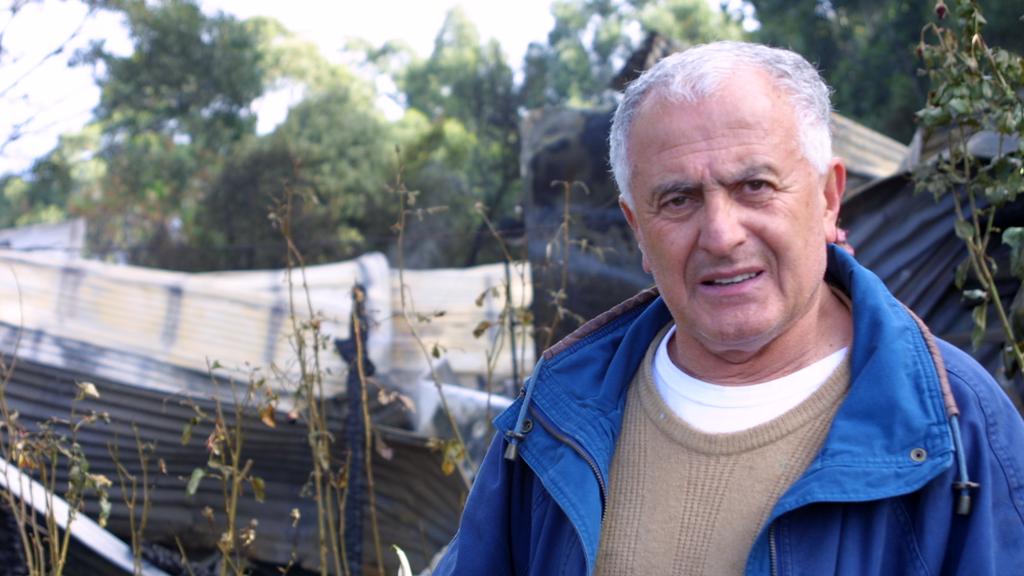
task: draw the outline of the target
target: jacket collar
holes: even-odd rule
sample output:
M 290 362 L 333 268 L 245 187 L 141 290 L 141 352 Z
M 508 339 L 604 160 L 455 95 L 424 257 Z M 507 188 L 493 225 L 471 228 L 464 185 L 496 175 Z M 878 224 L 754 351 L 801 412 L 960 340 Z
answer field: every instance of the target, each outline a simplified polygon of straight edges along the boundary
M 813 501 L 864 501 L 900 495 L 915 490 L 953 464 L 953 446 L 933 348 L 912 315 L 892 296 L 882 281 L 841 249 L 829 245 L 827 280 L 850 297 L 854 320 L 850 389 L 834 420 L 823 447 L 818 456 L 775 506 L 770 519 Z M 527 394 L 495 421 L 516 443 L 530 403 L 567 438 L 581 447 L 597 466 L 601 486 L 606 485 L 623 414 L 626 390 L 652 339 L 672 317 L 656 289 L 651 289 L 599 316 L 544 353 L 527 386 Z M 565 481 L 557 475 L 542 479 L 547 486 Z M 584 502 L 561 502 L 563 508 L 580 509 Z M 597 541 L 583 543 L 589 552 L 596 553 Z M 580 492 L 566 486 L 566 499 Z
M 920 469 L 922 463 L 910 458 L 910 451 L 921 447 L 929 453 L 924 462 L 947 455 L 952 449 L 936 363 L 928 338 L 911 314 L 893 297 L 881 280 L 842 250 L 829 245 L 827 280 L 851 298 L 854 317 L 854 333 L 851 354 L 851 389 L 836 418 L 822 454 L 822 461 L 851 464 L 861 460 Z M 609 461 L 620 423 L 625 391 L 653 338 L 672 316 L 654 287 L 600 315 L 545 352 L 528 386 L 533 387 L 533 399 L 563 430 L 591 449 L 596 458 Z

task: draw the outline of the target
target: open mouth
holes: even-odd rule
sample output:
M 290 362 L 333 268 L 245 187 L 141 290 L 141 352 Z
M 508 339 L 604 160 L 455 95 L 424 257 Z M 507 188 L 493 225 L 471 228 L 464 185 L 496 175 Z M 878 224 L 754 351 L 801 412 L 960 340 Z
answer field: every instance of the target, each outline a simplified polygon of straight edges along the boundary
M 719 278 L 711 280 L 703 281 L 702 284 L 708 286 L 727 286 L 737 284 L 748 280 L 760 275 L 761 272 L 751 272 L 749 273 L 744 273 L 729 277 Z

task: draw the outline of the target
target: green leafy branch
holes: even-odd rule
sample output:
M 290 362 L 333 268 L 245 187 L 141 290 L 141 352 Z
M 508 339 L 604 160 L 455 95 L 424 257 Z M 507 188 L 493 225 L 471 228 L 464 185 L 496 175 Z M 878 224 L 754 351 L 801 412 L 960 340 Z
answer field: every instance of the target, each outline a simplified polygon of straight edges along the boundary
M 1001 301 L 996 280 L 998 265 L 988 253 L 990 243 L 997 237 L 1011 249 L 1010 273 L 1024 283 L 1024 228 L 1012 227 L 1001 231 L 996 225 L 997 213 L 1015 201 L 1024 184 L 1024 144 L 1018 139 L 1024 128 L 1024 63 L 1021 58 L 1007 51 L 989 46 L 982 35 L 985 20 L 976 1 L 954 0 L 952 10 L 940 0 L 934 10 L 940 22 L 928 24 L 922 31 L 918 51 L 933 85 L 926 107 L 917 113 L 917 120 L 929 134 L 946 138 L 947 150 L 933 163 L 923 163 L 915 172 L 916 190 L 929 192 L 937 199 L 951 194 L 955 212 L 954 231 L 967 248 L 968 256 L 955 270 L 955 283 L 967 301 L 974 303 L 972 343 L 976 349 L 984 339 L 989 306 L 993 308 L 1005 334 L 1004 362 L 1008 377 L 1024 369 L 1024 343 L 1017 334 L 1024 325 L 1013 320 L 1018 316 L 1024 317 L 1024 299 L 1016 298 L 1009 314 Z M 998 148 L 989 160 L 976 157 L 971 151 L 972 137 L 981 132 L 998 134 Z M 965 289 L 969 273 L 981 288 Z

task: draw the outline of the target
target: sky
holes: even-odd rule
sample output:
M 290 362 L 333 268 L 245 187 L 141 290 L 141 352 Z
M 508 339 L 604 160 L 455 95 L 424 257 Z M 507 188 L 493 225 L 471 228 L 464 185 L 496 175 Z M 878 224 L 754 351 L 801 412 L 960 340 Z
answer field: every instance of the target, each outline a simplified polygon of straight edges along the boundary
M 0 174 L 22 171 L 30 167 L 32 160 L 53 148 L 60 134 L 79 130 L 90 118 L 100 96 L 89 67 L 68 67 L 68 57 L 94 39 L 103 39 L 107 48 L 119 54 L 129 54 L 132 47 L 119 17 L 102 12 L 89 15 L 85 6 L 74 0 L 42 0 L 27 5 L 12 19 L 9 15 L 13 0 L 0 0 L 0 144 L 21 123 L 25 123 L 24 134 L 0 150 Z M 460 4 L 480 31 L 482 39 L 497 38 L 513 66 L 519 64 L 530 41 L 544 41 L 553 24 L 548 0 L 289 0 L 199 0 L 204 13 L 211 14 L 222 11 L 242 19 L 258 15 L 275 17 L 293 32 L 316 43 L 328 58 L 340 61 L 342 48 L 351 38 L 362 38 L 376 45 L 392 39 L 403 39 L 419 56 L 428 56 L 448 9 Z M 265 131 L 284 118 L 289 103 L 297 98 L 294 93 L 273 93 L 256 103 L 260 131 Z M 73 36 L 63 53 L 47 58 L 49 53 Z

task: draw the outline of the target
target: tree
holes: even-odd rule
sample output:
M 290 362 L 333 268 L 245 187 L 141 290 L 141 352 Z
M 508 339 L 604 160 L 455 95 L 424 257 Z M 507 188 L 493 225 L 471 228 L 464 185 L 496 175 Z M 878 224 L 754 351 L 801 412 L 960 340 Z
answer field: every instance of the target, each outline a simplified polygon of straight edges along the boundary
M 255 117 L 250 104 L 264 90 L 264 56 L 262 30 L 224 15 L 206 17 L 192 0 L 170 0 L 154 4 L 139 0 L 114 0 L 107 7 L 125 14 L 134 52 L 124 57 L 106 51 L 101 41 L 79 58 L 79 63 L 96 65 L 102 96 L 95 115 L 103 133 L 99 155 L 107 166 L 99 187 L 103 192 L 78 208 L 90 218 L 90 247 L 100 255 L 119 254 L 138 264 L 162 265 L 187 259 L 175 256 L 187 242 L 186 233 L 194 228 L 196 208 L 220 168 L 223 158 L 233 145 L 254 134 Z
M 521 185 L 519 174 L 519 101 L 512 71 L 496 41 L 481 43 L 477 30 L 460 8 L 449 11 L 429 59 L 411 62 L 398 78 L 412 116 L 405 121 L 406 135 L 403 163 L 407 168 L 406 179 L 408 187 L 421 191 L 419 206 L 447 206 L 446 223 L 437 229 L 442 238 L 430 245 L 421 244 L 420 264 L 445 265 L 465 265 L 499 257 L 496 248 L 484 256 L 486 229 L 473 208 L 480 202 L 488 218 L 495 220 L 510 212 Z M 409 234 L 423 236 L 431 222 L 414 220 Z M 452 230 L 474 230 L 465 237 L 452 236 Z
M 637 2 L 637 19 L 645 32 L 656 32 L 686 45 L 691 45 L 719 40 L 741 40 L 744 34 L 738 22 L 725 12 L 713 9 L 705 2 L 690 0 L 667 0 L 660 2 Z
M 756 40 L 793 49 L 818 65 L 827 81 L 835 89 L 834 104 L 839 111 L 873 128 L 904 142 L 909 141 L 914 131 L 913 113 L 922 106 L 928 93 L 927 79 L 917 74 L 920 62 L 914 52 L 922 30 L 934 8 L 933 3 L 896 0 L 883 2 L 860 0 L 750 0 L 761 26 L 755 34 Z M 992 43 L 1019 52 L 1024 49 L 1024 38 L 1019 34 L 1021 10 L 1018 2 L 1011 0 L 991 0 L 985 3 L 991 26 L 989 32 Z
M 8 175 L 0 180 L 0 228 L 48 222 L 56 222 L 76 213 L 77 208 L 97 192 L 97 184 L 105 170 L 105 163 L 96 157 L 100 136 L 100 127 L 92 123 L 78 133 L 61 136 L 55 149 L 35 161 L 26 175 Z
M 217 153 L 254 130 L 255 117 L 249 105 L 264 91 L 264 55 L 260 36 L 254 26 L 225 15 L 206 17 L 192 0 L 171 0 L 153 5 L 141 0 L 120 0 L 112 5 L 124 12 L 134 47 L 133 53 L 125 58 L 104 51 L 102 44 L 97 45 L 83 60 L 101 64 L 101 100 L 96 117 L 105 123 L 105 133 L 113 138 L 145 132 L 157 132 Z
M 555 0 L 552 6 L 555 24 L 548 36 L 547 45 L 531 44 L 525 59 L 524 102 L 528 108 L 567 103 L 571 105 L 611 104 L 612 99 L 609 87 L 612 79 L 648 32 L 657 32 L 683 45 L 687 45 L 723 39 L 739 39 L 743 34 L 739 24 L 722 12 L 712 8 L 703 0 Z
M 391 238 L 388 231 L 396 213 L 387 191 L 387 178 L 394 170 L 394 156 L 388 143 L 390 130 L 372 107 L 369 90 L 353 78 L 350 86 L 339 85 L 311 95 L 291 110 L 285 122 L 273 133 L 263 138 L 250 138 L 237 145 L 198 207 L 195 232 L 190 235 L 196 259 L 192 266 L 211 269 L 284 267 L 285 259 L 284 244 L 268 216 L 288 192 L 294 196 L 293 228 L 302 232 L 293 238 L 309 264 L 351 258 L 367 250 L 385 250 Z

